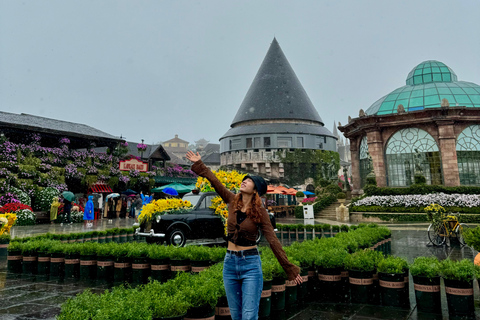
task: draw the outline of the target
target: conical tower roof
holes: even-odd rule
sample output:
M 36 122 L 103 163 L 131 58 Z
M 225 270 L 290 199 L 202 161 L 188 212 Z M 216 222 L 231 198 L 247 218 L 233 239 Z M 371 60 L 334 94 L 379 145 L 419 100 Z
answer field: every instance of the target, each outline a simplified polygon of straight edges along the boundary
M 231 125 L 233 127 L 240 123 L 254 120 L 291 119 L 304 120 L 317 122 L 323 126 L 323 122 L 296 75 L 275 38 L 274 38 L 268 51 Z

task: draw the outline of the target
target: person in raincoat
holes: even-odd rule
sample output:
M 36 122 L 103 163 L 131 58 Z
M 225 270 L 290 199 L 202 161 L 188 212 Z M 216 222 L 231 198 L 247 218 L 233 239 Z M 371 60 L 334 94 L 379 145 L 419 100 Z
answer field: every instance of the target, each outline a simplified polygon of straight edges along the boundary
M 59 207 L 61 203 L 57 200 L 59 200 L 58 197 L 54 197 L 51 205 L 50 212 L 50 216 L 51 224 L 54 224 L 54 222 L 57 218 L 58 208 Z
M 84 209 L 84 213 L 83 220 L 86 221 L 87 228 L 93 226 L 93 223 L 90 222 L 94 220 L 94 211 L 93 196 L 88 196 L 88 200 L 86 204 Z

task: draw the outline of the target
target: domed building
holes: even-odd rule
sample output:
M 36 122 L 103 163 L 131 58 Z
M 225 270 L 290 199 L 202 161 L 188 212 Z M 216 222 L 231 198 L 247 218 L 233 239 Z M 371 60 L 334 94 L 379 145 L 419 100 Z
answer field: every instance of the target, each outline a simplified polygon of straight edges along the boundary
M 273 178 L 282 178 L 284 174 L 283 164 L 279 161 L 277 154 L 280 150 L 313 149 L 336 151 L 336 137 L 326 128 L 320 116 L 305 91 L 275 38 L 274 38 L 268 51 L 228 131 L 220 139 L 221 165 L 234 169 L 241 169 Z
M 366 177 L 373 166 L 378 186 L 404 187 L 414 183 L 414 174 L 424 175 L 427 184 L 451 186 L 468 185 L 480 185 L 480 86 L 472 82 L 459 81 L 454 71 L 443 63 L 431 60 L 420 63 L 407 76 L 406 85 L 396 89 L 381 98 L 365 111 L 360 110 L 359 117 L 354 119 L 349 118 L 348 124 L 338 128 L 350 142 L 354 194 L 359 194 L 366 181 Z

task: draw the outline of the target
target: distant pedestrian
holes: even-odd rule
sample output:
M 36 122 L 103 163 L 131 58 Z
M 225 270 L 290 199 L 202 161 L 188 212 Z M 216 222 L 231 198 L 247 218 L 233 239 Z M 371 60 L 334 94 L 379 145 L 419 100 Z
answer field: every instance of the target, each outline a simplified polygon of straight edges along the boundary
M 140 195 L 137 195 L 135 201 L 134 200 L 135 214 L 135 221 L 137 221 L 139 215 L 143 205 L 142 197 L 141 199 Z
M 71 220 L 71 214 L 72 206 L 72 202 L 67 200 L 68 199 L 64 199 L 64 206 L 63 210 L 64 212 L 64 217 L 63 222 L 61 225 L 64 223 L 67 223 L 71 225 L 73 223 Z
M 51 205 L 50 212 L 50 216 L 51 224 L 54 224 L 54 221 L 57 219 L 58 209 L 61 204 L 58 200 L 58 197 L 54 197 Z
M 84 210 L 84 214 L 83 218 L 85 222 L 86 220 L 86 226 L 89 227 L 93 226 L 93 223 L 90 222 L 94 220 L 94 211 L 93 196 L 88 196 L 88 200 L 85 206 Z

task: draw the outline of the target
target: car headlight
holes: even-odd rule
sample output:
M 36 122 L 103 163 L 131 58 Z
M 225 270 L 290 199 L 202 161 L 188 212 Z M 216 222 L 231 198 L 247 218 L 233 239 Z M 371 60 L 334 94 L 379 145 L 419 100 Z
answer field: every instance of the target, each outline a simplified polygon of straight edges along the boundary
M 162 216 L 158 215 L 156 217 L 156 222 L 159 223 L 161 219 L 161 217 Z

